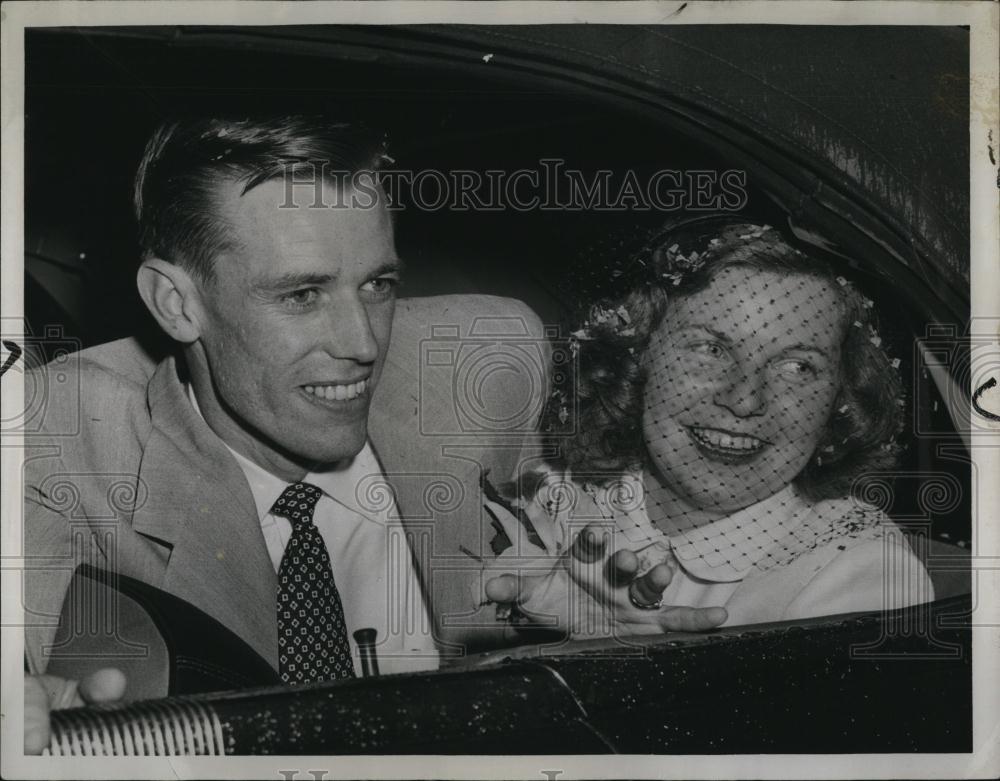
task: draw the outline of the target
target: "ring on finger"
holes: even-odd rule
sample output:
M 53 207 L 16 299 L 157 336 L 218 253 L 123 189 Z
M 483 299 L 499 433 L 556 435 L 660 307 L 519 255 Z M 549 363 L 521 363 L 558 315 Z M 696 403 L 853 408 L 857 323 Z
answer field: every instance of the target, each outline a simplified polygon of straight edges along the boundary
M 635 607 L 642 610 L 655 610 L 662 607 L 662 597 L 654 602 L 652 603 L 644 603 L 637 598 L 633 589 L 635 582 L 633 581 L 628 587 L 627 591 L 630 602 Z

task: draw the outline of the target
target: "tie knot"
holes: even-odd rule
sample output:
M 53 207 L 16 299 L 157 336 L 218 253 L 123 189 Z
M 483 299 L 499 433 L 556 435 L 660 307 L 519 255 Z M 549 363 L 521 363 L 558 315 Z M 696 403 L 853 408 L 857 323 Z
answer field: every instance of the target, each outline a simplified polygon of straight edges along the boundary
M 289 485 L 271 508 L 271 513 L 289 519 L 294 525 L 302 521 L 311 521 L 314 508 L 322 493 L 320 489 L 308 483 L 300 482 Z

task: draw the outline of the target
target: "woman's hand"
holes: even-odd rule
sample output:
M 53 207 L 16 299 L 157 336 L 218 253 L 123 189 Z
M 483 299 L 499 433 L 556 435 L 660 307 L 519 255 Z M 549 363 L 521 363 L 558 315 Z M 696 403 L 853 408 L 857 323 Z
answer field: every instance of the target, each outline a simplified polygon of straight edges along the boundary
M 672 580 L 676 566 L 664 561 L 637 578 L 639 560 L 634 552 L 626 550 L 610 553 L 610 531 L 598 524 L 592 524 L 581 531 L 567 552 L 557 559 L 551 570 L 542 575 L 502 574 L 489 580 L 486 585 L 486 596 L 501 605 L 515 606 L 530 627 L 558 627 L 574 638 L 615 635 L 656 634 L 668 631 L 697 632 L 715 628 L 727 619 L 726 609 L 720 607 L 698 608 L 658 605 L 664 591 Z M 649 605 L 655 607 L 641 608 L 636 605 Z

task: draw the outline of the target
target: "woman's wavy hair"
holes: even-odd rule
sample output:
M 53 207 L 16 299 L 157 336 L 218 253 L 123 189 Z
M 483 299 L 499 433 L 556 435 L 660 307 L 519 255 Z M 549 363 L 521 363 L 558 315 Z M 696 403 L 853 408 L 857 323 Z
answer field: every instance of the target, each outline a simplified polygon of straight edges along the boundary
M 642 357 L 671 300 L 706 289 L 720 271 L 734 266 L 775 273 L 808 275 L 828 282 L 840 299 L 844 335 L 840 350 L 842 384 L 825 432 L 808 465 L 793 482 L 810 500 L 844 497 L 858 490 L 858 480 L 866 474 L 891 468 L 897 462 L 900 448 L 895 438 L 902 429 L 903 401 L 898 366 L 882 349 L 873 304 L 827 262 L 796 249 L 776 229 L 750 224 L 744 219 L 729 215 L 703 217 L 657 232 L 617 275 L 623 292 L 592 307 L 590 316 L 579 333 L 577 387 L 555 394 L 547 412 L 545 428 L 559 448 L 556 465 L 579 474 L 613 476 L 646 467 L 646 450 L 642 434 L 643 392 L 647 378 Z M 573 395 L 573 405 L 566 405 L 567 394 Z M 575 414 L 567 415 L 567 406 L 575 406 Z M 561 434 L 571 425 L 573 433 Z

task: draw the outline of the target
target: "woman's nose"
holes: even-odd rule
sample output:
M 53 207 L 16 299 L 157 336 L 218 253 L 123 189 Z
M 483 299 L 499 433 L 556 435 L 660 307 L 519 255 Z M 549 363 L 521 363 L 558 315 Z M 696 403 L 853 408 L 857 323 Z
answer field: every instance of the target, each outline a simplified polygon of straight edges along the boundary
M 718 388 L 715 395 L 715 403 L 725 408 L 738 417 L 749 417 L 763 414 L 767 407 L 767 396 L 766 379 L 762 370 L 747 370 L 734 367 L 734 371 L 726 379 L 724 385 Z

